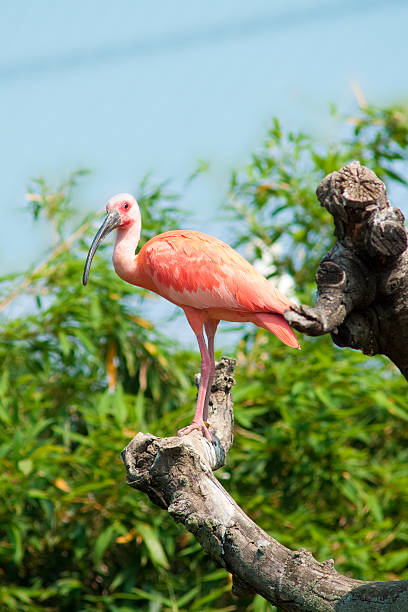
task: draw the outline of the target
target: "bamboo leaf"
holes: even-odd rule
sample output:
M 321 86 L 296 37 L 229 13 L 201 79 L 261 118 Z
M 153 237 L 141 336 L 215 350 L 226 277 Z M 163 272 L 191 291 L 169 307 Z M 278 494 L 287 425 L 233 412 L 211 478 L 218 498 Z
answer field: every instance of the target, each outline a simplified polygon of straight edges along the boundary
M 162 545 L 156 533 L 148 524 L 139 523 L 135 526 L 137 531 L 141 536 L 149 552 L 152 562 L 166 569 L 170 567 L 164 550 Z

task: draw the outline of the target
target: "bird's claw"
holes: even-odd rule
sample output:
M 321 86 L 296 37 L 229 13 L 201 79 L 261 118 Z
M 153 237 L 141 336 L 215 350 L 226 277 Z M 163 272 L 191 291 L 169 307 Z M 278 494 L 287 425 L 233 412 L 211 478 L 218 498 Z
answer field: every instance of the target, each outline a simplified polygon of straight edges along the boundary
M 197 430 L 202 432 L 203 436 L 210 442 L 214 441 L 213 440 L 208 428 L 208 424 L 203 421 L 199 422 L 195 422 L 193 421 L 190 425 L 183 428 L 178 431 L 178 436 L 182 436 L 187 435 L 193 431 Z

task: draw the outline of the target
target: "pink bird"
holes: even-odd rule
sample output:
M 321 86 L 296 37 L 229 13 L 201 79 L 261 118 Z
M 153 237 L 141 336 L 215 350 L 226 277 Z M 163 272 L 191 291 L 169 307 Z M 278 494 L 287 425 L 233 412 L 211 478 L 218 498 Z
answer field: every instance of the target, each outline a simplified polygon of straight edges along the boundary
M 129 283 L 155 292 L 183 309 L 189 323 L 196 336 L 201 354 L 201 377 L 193 423 L 177 432 L 182 435 L 199 429 L 207 439 L 212 440 L 206 424 L 212 382 L 215 370 L 214 353 L 214 337 L 219 321 L 244 322 L 248 321 L 273 333 L 285 344 L 291 347 L 300 348 L 297 338 L 283 316 L 283 312 L 291 307 L 292 303 L 232 248 L 220 240 L 197 231 L 181 230 L 171 231 L 157 235 L 146 243 L 136 256 L 135 252 L 140 238 L 141 226 L 141 216 L 138 204 L 133 195 L 122 193 L 112 197 L 107 204 L 107 217 L 95 236 L 88 253 L 83 276 L 83 285 L 87 284 L 92 259 L 100 243 L 108 233 L 117 228 L 117 234 L 113 257 L 114 269 L 121 279 Z M 207 337 L 206 343 L 204 329 Z

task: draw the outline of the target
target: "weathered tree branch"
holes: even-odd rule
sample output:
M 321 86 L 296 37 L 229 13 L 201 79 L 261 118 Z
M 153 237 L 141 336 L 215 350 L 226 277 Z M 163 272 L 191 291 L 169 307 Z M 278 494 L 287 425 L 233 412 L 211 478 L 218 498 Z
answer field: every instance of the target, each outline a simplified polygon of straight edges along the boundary
M 301 306 L 285 313 L 285 317 L 294 328 L 306 334 L 314 336 L 331 333 L 334 342 L 339 346 L 358 349 L 368 355 L 383 354 L 389 357 L 401 371 L 404 377 L 408 378 L 408 236 L 404 223 L 404 216 L 398 208 L 390 207 L 384 183 L 369 169 L 353 161 L 338 171 L 330 174 L 320 184 L 316 192 L 320 203 L 334 216 L 335 232 L 338 240 L 321 263 L 316 275 L 318 298 L 314 307 Z
M 168 511 L 171 516 L 193 533 L 209 555 L 233 575 L 233 591 L 238 595 L 256 592 L 284 611 L 384 611 L 408 610 L 408 581 L 381 583 L 367 583 L 341 575 L 335 570 L 332 559 L 320 564 L 307 550 L 292 551 L 273 539 L 255 524 L 239 507 L 211 472 L 224 464 L 227 453 L 232 443 L 232 428 L 233 422 L 231 388 L 234 383 L 233 378 L 234 360 L 225 357 L 217 366 L 211 398 L 212 404 L 209 417 L 210 430 L 214 430 L 214 444 L 209 443 L 198 431 L 183 437 L 159 438 L 149 434 L 139 433 L 121 453 L 127 470 L 127 479 L 130 486 L 145 492 L 154 504 Z

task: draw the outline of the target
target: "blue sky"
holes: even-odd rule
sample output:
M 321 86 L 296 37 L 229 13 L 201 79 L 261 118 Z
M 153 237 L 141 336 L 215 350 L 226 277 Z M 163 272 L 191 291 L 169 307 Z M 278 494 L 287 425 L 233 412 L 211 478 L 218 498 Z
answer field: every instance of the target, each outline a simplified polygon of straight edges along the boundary
M 356 80 L 369 101 L 380 104 L 406 100 L 408 53 L 406 34 L 408 3 L 401 0 L 312 0 L 272 1 L 210 0 L 206 2 L 117 0 L 23 1 L 4 0 L 0 5 L 0 80 L 2 196 L 1 207 L 6 220 L 0 228 L 2 272 L 18 271 L 43 256 L 50 241 L 45 228 L 34 226 L 29 216 L 23 212 L 25 191 L 29 179 L 40 175 L 57 183 L 78 167 L 91 168 L 92 174 L 84 179 L 75 199 L 79 208 L 99 210 L 114 192 L 135 190 L 140 179 L 149 170 L 158 179 L 172 178 L 182 189 L 185 177 L 195 168 L 198 157 L 209 161 L 212 169 L 188 192 L 184 204 L 193 214 L 184 225 L 223 236 L 225 229 L 220 218 L 231 169 L 243 165 L 262 138 L 271 116 L 278 116 L 287 128 L 307 130 L 324 139 L 331 138 L 328 104 L 334 102 L 341 111 L 352 111 L 357 106 L 350 85 Z

